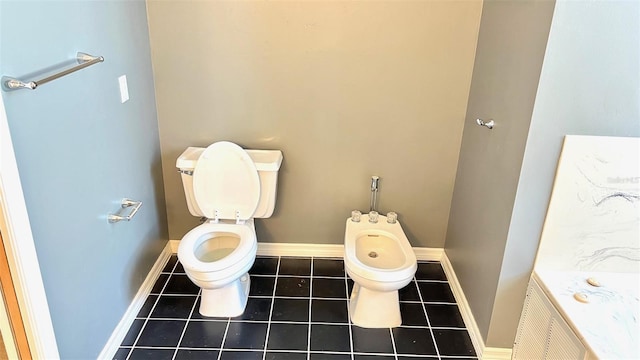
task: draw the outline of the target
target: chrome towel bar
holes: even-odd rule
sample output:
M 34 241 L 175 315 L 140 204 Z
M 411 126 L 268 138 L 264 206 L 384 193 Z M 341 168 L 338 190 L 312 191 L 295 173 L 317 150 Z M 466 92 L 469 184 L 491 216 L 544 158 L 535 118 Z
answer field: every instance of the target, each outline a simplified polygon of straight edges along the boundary
M 124 198 L 126 199 L 122 199 L 120 211 L 116 214 L 108 214 L 108 222 L 113 223 L 121 221 L 130 221 L 137 212 L 142 205 L 142 201 L 135 201 L 130 199 Z M 127 216 L 123 216 L 123 212 L 128 208 L 132 209 Z
M 103 56 L 93 56 L 79 51 L 76 55 L 76 60 L 78 64 L 70 68 L 51 75 L 39 80 L 30 81 L 26 82 L 9 76 L 3 76 L 1 80 L 3 90 L 8 91 L 23 89 L 35 90 L 39 86 L 49 82 L 97 63 L 105 61 Z

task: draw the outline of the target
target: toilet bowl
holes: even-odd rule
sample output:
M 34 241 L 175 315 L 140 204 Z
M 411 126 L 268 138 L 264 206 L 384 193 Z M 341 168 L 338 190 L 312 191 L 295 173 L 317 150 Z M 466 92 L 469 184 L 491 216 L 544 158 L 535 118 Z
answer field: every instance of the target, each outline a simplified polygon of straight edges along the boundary
M 367 215 L 363 215 L 361 221 L 355 222 L 350 218 L 346 221 L 344 262 L 347 273 L 354 281 L 354 286 L 350 298 L 349 312 L 352 323 L 358 326 L 366 328 L 386 328 L 400 326 L 402 322 L 399 305 L 398 290 L 405 286 L 412 280 L 417 268 L 417 260 L 409 242 L 399 223 L 388 223 L 386 216 L 380 215 L 377 223 L 370 223 Z
M 199 313 L 206 317 L 234 317 L 243 313 L 247 302 L 250 286 L 249 270 L 255 261 L 257 246 L 254 217 L 270 218 L 275 206 L 277 172 L 283 159 L 281 151 L 250 150 L 246 151 L 237 145 L 229 142 L 216 142 L 205 149 L 189 147 L 178 159 L 177 165 L 180 170 L 189 210 L 193 216 L 207 217 L 206 222 L 189 231 L 181 240 L 178 249 L 178 257 L 189 279 L 202 289 Z
M 187 275 L 191 281 L 202 289 L 199 312 L 204 316 L 215 317 L 232 317 L 242 314 L 247 302 L 250 285 L 250 279 L 248 272 L 254 262 L 257 249 L 257 244 L 253 220 L 249 220 L 245 224 L 225 223 L 205 223 L 193 229 L 184 236 L 179 244 L 178 255 Z

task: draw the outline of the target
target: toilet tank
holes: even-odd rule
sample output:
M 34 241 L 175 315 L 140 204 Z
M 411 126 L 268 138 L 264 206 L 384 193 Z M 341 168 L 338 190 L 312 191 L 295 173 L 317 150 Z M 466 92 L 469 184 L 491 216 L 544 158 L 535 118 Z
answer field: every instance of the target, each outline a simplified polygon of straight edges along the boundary
M 261 193 L 260 199 L 253 218 L 267 218 L 271 217 L 275 208 L 277 184 L 277 176 L 283 157 L 282 152 L 278 150 L 256 150 L 244 149 L 254 162 L 260 179 Z M 198 206 L 194 196 L 193 187 L 193 171 L 201 154 L 206 149 L 199 147 L 188 147 L 177 159 L 176 165 L 180 172 L 187 203 L 190 213 L 195 216 L 204 216 Z

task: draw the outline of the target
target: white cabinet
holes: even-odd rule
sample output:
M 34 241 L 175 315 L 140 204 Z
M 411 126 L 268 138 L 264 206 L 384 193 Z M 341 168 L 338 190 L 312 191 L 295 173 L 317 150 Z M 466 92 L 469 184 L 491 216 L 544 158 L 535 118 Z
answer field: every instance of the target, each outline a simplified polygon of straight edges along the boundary
M 564 320 L 534 279 L 530 279 L 524 306 L 519 325 L 513 352 L 513 359 L 556 359 L 560 360 L 583 359 L 587 357 L 585 347 Z

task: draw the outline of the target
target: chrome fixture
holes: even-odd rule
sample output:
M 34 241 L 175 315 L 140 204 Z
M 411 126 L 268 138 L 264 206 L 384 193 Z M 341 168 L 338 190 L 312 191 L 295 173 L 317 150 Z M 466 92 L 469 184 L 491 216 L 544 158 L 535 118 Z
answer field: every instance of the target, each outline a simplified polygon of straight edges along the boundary
M 377 176 L 372 176 L 371 181 L 371 192 L 370 207 L 370 211 L 374 211 L 376 210 L 377 200 L 377 195 L 379 188 L 379 177 Z
M 351 221 L 354 222 L 360 222 L 361 218 L 361 212 L 358 210 L 353 210 L 351 213 Z
M 108 222 L 113 223 L 121 221 L 130 221 L 137 212 L 142 205 L 142 201 L 136 201 L 126 198 L 121 200 L 121 208 L 117 214 L 108 214 Z M 124 210 L 130 208 L 132 209 L 127 216 L 123 216 Z
M 488 127 L 486 128 L 491 129 L 493 128 L 495 124 L 494 120 L 490 119 L 487 123 L 483 120 L 478 118 L 476 121 L 477 125 Z
M 30 81 L 26 82 L 9 76 L 3 76 L 1 80 L 2 88 L 6 91 L 10 91 L 22 89 L 27 89 L 34 90 L 39 86 L 92 65 L 104 61 L 104 57 L 100 56 L 93 56 L 82 52 L 78 52 L 75 59 L 78 65 L 51 75 L 39 80 Z

